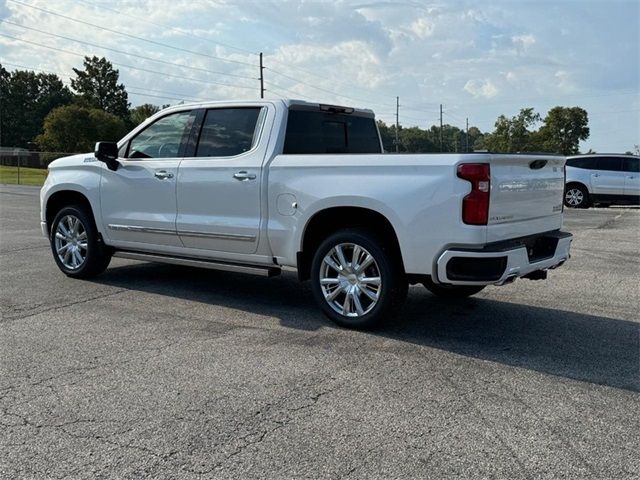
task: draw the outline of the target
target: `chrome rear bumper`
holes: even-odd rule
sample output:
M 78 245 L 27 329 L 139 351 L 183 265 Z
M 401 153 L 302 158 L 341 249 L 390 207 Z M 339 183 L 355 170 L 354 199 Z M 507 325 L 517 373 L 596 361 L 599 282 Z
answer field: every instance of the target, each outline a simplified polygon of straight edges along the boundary
M 437 283 L 459 285 L 501 285 L 532 273 L 557 268 L 570 258 L 570 246 L 573 236 L 568 232 L 554 231 L 538 235 L 491 244 L 476 249 L 466 248 L 453 248 L 445 250 L 437 260 Z

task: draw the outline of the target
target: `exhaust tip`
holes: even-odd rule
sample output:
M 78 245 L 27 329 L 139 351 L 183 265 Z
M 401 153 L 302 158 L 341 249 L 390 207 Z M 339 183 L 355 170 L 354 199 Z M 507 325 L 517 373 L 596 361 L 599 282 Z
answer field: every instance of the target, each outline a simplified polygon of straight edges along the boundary
M 526 278 L 530 280 L 543 280 L 547 278 L 547 271 L 545 270 L 537 270 L 532 272 L 531 272 L 526 275 L 523 276 L 523 278 Z

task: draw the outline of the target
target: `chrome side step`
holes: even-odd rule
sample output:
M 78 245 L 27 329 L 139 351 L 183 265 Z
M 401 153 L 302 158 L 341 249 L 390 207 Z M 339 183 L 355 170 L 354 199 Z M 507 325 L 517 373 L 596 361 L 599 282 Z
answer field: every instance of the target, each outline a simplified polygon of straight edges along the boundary
M 246 265 L 205 260 L 170 256 L 158 254 L 144 253 L 128 251 L 117 251 L 112 255 L 115 257 L 152 262 L 194 267 L 234 272 L 245 273 L 262 276 L 269 277 L 275 276 L 281 274 L 281 269 L 274 266 L 262 266 Z

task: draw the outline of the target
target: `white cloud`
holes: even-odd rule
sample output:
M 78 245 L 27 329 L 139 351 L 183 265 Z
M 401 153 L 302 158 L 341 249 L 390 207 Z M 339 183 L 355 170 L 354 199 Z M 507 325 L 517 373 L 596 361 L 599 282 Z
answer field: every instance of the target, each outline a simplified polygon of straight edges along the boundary
M 2 33 L 54 47 L 90 55 L 105 56 L 113 62 L 161 72 L 156 74 L 118 66 L 125 86 L 184 93 L 195 98 L 258 98 L 257 57 L 248 52 L 264 52 L 267 88 L 280 89 L 283 95 L 302 96 L 322 102 L 370 106 L 384 119 L 390 121 L 395 111 L 395 95 L 400 95 L 407 122 L 412 116 L 428 123 L 437 117 L 433 104 L 445 103 L 458 117 L 470 116 L 482 129 L 491 129 L 497 116 L 530 105 L 542 111 L 556 104 L 589 105 L 589 95 L 607 93 L 593 111 L 627 110 L 630 96 L 609 96 L 607 92 L 636 92 L 639 81 L 637 26 L 625 20 L 638 17 L 638 2 L 595 2 L 586 12 L 573 1 L 541 6 L 539 2 L 512 2 L 496 1 L 456 3 L 431 0 L 416 2 L 395 2 L 384 0 L 337 0 L 330 2 L 294 0 L 138 0 L 114 0 L 90 4 L 71 0 L 29 0 L 29 4 L 137 36 L 218 57 L 251 64 L 240 65 L 143 42 L 0 0 L 0 19 L 176 64 L 169 65 L 120 54 L 0 23 Z M 72 74 L 71 68 L 80 66 L 83 58 L 0 37 L 1 62 L 59 72 L 66 81 Z M 145 102 L 166 103 L 176 101 L 130 94 L 133 105 Z M 189 77 L 229 84 L 225 86 L 192 81 Z M 638 130 L 638 120 L 627 122 L 629 132 Z M 251 78 L 230 77 L 222 74 L 243 75 Z M 98 6 L 119 10 L 120 14 Z M 189 70 L 185 65 L 205 70 Z
M 572 80 L 570 73 L 565 70 L 559 70 L 555 72 L 554 76 L 557 81 L 557 87 L 564 91 L 570 91 L 575 90 L 575 86 Z
M 416 20 L 411 24 L 410 29 L 417 37 L 423 39 L 428 37 L 432 35 L 434 31 L 435 26 L 433 22 L 426 18 L 423 17 Z
M 536 37 L 532 34 L 526 34 L 522 35 L 515 35 L 511 37 L 512 43 L 518 48 L 525 50 L 529 48 L 536 43 Z
M 481 80 L 474 79 L 466 82 L 463 89 L 472 95 L 477 98 L 479 97 L 490 98 L 496 96 L 498 92 L 497 88 L 491 81 L 487 79 Z

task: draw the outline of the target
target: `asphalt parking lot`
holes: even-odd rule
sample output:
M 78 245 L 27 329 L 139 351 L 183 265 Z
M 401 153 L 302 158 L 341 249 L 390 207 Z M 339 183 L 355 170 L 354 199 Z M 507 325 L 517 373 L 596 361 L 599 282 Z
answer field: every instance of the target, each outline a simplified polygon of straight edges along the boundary
M 398 322 L 372 334 L 334 328 L 315 307 L 308 284 L 299 285 L 292 274 L 271 279 L 114 259 L 108 272 L 93 281 L 71 281 L 59 272 L 39 228 L 37 188 L 1 186 L 0 191 L 0 476 L 4 478 L 444 478 L 636 478 L 640 477 L 640 210 L 617 208 L 567 212 L 565 229 L 574 233 L 573 259 L 543 282 L 520 280 L 506 287 L 490 287 L 471 300 L 450 304 L 438 300 L 421 287 L 412 287 L 405 310 Z

